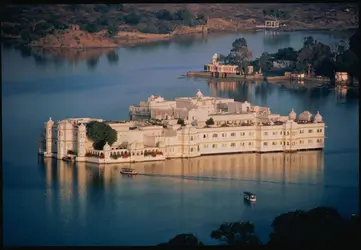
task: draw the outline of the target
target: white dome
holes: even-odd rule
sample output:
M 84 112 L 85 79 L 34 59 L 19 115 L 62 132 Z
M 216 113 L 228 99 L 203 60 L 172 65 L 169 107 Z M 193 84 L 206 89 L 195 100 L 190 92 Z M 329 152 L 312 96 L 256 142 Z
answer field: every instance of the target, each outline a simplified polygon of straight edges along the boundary
M 50 116 L 49 119 L 47 122 L 47 126 L 51 126 L 55 123 L 54 122 Z
M 86 126 L 82 123 L 81 123 L 78 128 L 80 129 L 78 130 L 85 131 L 86 130 Z
M 297 114 L 296 113 L 293 108 L 289 114 L 289 118 L 292 120 L 296 119 Z
M 199 88 L 197 93 L 196 94 L 197 99 L 198 98 L 202 98 L 203 96 L 202 92 L 201 92 Z
M 109 144 L 108 143 L 108 142 L 104 145 L 103 150 L 110 150 L 111 148 Z
M 315 121 L 318 122 L 322 122 L 322 117 L 319 112 L 318 110 L 317 113 L 314 118 Z

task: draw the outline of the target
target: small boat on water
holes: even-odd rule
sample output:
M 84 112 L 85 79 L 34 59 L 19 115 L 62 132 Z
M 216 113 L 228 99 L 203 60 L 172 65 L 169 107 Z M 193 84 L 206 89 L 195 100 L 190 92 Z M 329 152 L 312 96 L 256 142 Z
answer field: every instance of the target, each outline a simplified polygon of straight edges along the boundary
M 122 168 L 120 172 L 121 174 L 128 175 L 135 175 L 139 174 L 134 170 L 136 169 L 130 168 Z
M 244 199 L 248 201 L 255 202 L 256 200 L 256 195 L 250 192 L 244 192 Z
M 67 162 L 71 162 L 75 161 L 76 156 L 70 155 L 68 155 L 64 157 L 63 156 L 62 160 Z

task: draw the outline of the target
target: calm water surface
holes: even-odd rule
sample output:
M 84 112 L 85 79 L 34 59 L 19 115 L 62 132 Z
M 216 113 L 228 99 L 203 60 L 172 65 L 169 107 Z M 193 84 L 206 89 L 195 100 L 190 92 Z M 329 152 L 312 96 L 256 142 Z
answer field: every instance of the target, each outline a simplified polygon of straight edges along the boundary
M 7 45 L 2 45 L 3 206 L 4 245 L 153 245 L 163 242 L 180 233 L 193 233 L 206 243 L 215 244 L 209 237 L 211 231 L 215 229 L 224 221 L 251 220 L 255 223 L 257 232 L 263 241 L 267 241 L 273 218 L 281 213 L 297 209 L 309 209 L 322 205 L 334 206 L 344 215 L 357 212 L 359 207 L 358 200 L 358 101 L 355 97 L 355 91 L 340 92 L 325 88 L 296 87 L 289 84 L 222 82 L 218 83 L 201 79 L 188 79 L 180 76 L 188 71 L 202 69 L 202 65 L 210 60 L 213 53 L 227 53 L 233 41 L 240 36 L 246 37 L 255 58 L 264 51 L 273 52 L 282 47 L 301 47 L 304 36 L 311 35 L 322 42 L 330 44 L 344 38 L 322 33 L 297 32 L 281 34 L 275 37 L 253 32 L 240 35 L 227 35 L 196 39 L 192 39 L 111 50 L 93 50 L 86 52 L 52 50 L 44 54 L 40 51 L 19 50 Z M 143 175 L 130 178 L 119 176 L 120 165 L 101 167 L 85 164 L 70 165 L 50 159 L 41 160 L 37 155 L 37 140 L 45 122 L 51 117 L 56 120 L 72 117 L 98 117 L 106 119 L 127 119 L 128 107 L 156 93 L 170 99 L 180 96 L 193 96 L 199 88 L 205 95 L 219 95 L 270 107 L 273 113 L 288 114 L 292 107 L 297 113 L 307 109 L 314 114 L 319 110 L 328 126 L 326 133 L 326 149 L 322 152 L 305 152 L 294 154 L 249 154 L 205 157 L 188 160 L 174 160 L 157 163 L 138 163 L 133 166 Z M 247 189 L 257 194 L 258 202 L 253 206 L 245 205 L 239 194 Z

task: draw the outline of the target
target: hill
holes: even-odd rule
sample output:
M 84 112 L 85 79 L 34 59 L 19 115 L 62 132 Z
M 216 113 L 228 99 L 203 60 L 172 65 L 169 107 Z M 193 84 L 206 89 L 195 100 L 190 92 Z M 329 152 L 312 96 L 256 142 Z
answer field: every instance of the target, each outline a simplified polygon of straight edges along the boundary
M 267 19 L 271 20 L 276 19 L 287 25 L 285 29 L 325 29 L 358 28 L 358 9 L 356 4 L 344 4 L 166 4 L 71 4 L 41 5 L 37 4 L 27 5 L 6 5 L 0 10 L 1 16 L 1 37 L 14 39 L 24 44 L 28 44 L 32 46 L 53 47 L 108 47 L 167 39 L 173 36 L 210 32 L 233 32 L 243 29 L 254 29 L 257 24 L 261 24 Z

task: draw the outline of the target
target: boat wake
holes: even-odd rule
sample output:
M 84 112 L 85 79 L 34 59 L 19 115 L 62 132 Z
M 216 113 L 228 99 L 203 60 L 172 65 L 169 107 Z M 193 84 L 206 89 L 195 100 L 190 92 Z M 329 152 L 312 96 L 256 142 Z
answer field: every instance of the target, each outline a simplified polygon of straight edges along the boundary
M 315 183 L 309 182 L 287 182 L 279 181 L 265 180 L 261 180 L 234 178 L 219 177 L 201 176 L 194 176 L 176 175 L 158 174 L 138 173 L 138 175 L 143 176 L 155 177 L 172 178 L 176 178 L 185 180 L 190 181 L 208 181 L 212 182 L 231 181 L 246 182 L 262 184 L 267 184 L 286 185 L 305 186 L 309 186 L 329 188 L 354 189 L 359 187 L 357 186 L 352 186 L 332 185 L 326 184 L 319 182 L 320 183 L 314 182 Z

